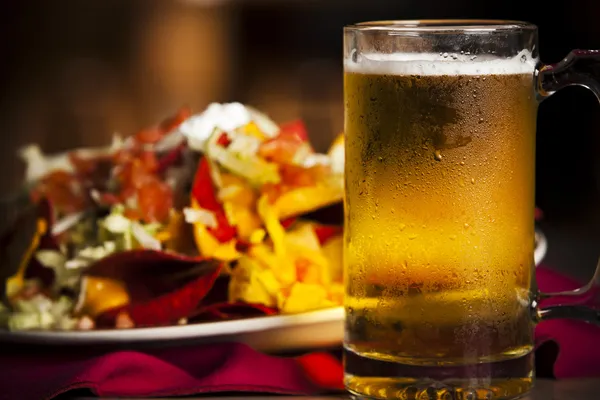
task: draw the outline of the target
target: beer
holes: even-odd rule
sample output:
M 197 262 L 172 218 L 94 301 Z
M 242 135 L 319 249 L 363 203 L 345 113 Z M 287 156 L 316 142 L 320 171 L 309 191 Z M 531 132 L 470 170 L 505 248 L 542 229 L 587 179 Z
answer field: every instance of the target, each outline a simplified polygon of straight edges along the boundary
M 448 383 L 469 399 L 466 387 L 472 387 L 471 399 L 509 397 L 530 389 L 532 374 L 533 324 L 530 311 L 534 244 L 534 182 L 536 101 L 534 83 L 534 61 L 525 53 L 514 58 L 481 60 L 468 55 L 407 54 L 379 55 L 346 62 L 344 80 L 346 151 L 345 247 L 346 317 L 346 386 L 356 394 L 382 398 L 410 396 L 430 389 L 424 376 Z M 441 397 L 447 388 L 435 388 L 434 392 Z

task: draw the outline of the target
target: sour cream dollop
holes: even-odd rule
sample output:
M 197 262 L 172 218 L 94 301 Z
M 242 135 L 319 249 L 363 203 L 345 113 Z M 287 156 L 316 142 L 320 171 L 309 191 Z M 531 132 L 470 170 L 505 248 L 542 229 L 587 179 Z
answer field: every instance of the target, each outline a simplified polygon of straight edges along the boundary
M 206 142 L 216 129 L 226 132 L 231 132 L 252 122 L 256 123 L 261 131 L 267 136 L 272 137 L 276 135 L 279 129 L 277 125 L 265 115 L 253 109 L 238 102 L 231 103 L 211 103 L 206 110 L 201 113 L 193 115 L 182 123 L 178 129 L 187 139 L 189 148 L 198 151 L 203 151 L 205 147 Z

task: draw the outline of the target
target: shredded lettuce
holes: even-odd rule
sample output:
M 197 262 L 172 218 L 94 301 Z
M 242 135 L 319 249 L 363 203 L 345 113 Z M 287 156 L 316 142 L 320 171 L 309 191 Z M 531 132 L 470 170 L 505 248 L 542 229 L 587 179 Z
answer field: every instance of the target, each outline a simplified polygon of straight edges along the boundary
M 111 241 L 115 243 L 116 251 L 126 251 L 141 247 L 142 248 L 157 250 L 161 249 L 160 241 L 155 239 L 155 235 L 163 228 L 163 224 L 155 223 L 144 224 L 137 222 L 131 221 L 123 215 L 125 206 L 117 205 L 112 207 L 109 215 L 99 222 L 100 230 L 99 236 L 100 242 Z
M 254 152 L 243 150 L 245 147 L 240 145 L 230 149 L 231 146 L 223 147 L 217 143 L 222 131 L 215 130 L 207 142 L 204 153 L 211 160 L 217 163 L 234 174 L 245 178 L 252 185 L 258 187 L 267 183 L 279 183 L 281 179 L 279 173 L 279 169 L 277 164 L 268 162 L 261 158 Z
M 55 303 L 45 296 L 38 294 L 29 299 L 20 299 L 15 302 L 13 312 L 7 315 L 5 327 L 6 325 L 10 331 L 17 331 L 37 329 L 43 330 L 56 329 L 66 330 L 73 329 L 77 324 L 77 319 L 70 317 L 73 310 L 74 304 L 72 300 L 65 296 L 61 296 Z
M 90 246 L 83 249 L 73 258 L 69 260 L 64 253 L 54 250 L 40 250 L 36 253 L 36 257 L 42 265 L 53 270 L 55 274 L 54 287 L 54 291 L 57 292 L 63 288 L 67 288 L 75 290 L 79 287 L 82 272 L 94 262 L 111 254 L 116 250 L 115 242 L 107 241 L 99 246 Z
M 184 208 L 183 210 L 185 221 L 188 223 L 201 223 L 206 226 L 210 228 L 216 228 L 218 224 L 216 218 L 215 213 L 209 210 L 204 209 L 200 208 Z

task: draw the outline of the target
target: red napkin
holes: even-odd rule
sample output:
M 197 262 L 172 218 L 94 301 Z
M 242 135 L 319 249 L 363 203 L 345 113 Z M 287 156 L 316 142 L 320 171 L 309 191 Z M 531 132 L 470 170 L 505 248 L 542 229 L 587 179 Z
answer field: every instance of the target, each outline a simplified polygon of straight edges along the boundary
M 120 350 L 106 351 L 90 348 L 74 350 L 63 346 L 59 354 L 55 348 L 3 345 L 0 357 L 2 376 L 0 380 L 0 399 L 50 399 L 67 391 L 85 388 L 100 396 L 119 397 L 177 396 L 215 392 L 240 392 L 314 395 L 343 389 L 342 381 L 343 371 L 339 356 L 326 352 L 317 352 L 297 357 L 288 357 L 264 355 L 238 342 L 188 347 L 154 349 L 139 351 Z M 578 321 L 557 320 L 542 322 L 536 329 L 536 352 L 538 375 L 541 371 L 559 378 L 600 376 L 600 328 Z M 548 269 L 537 268 L 537 277 L 540 288 L 545 291 L 569 290 L 580 286 L 580 284 Z
M 541 365 L 540 360 L 543 359 L 553 363 L 553 376 L 559 379 L 572 378 L 600 377 L 600 331 L 600 327 L 578 320 L 557 319 L 542 322 L 538 324 L 535 331 L 537 366 L 539 371 L 540 367 L 548 369 L 549 365 Z M 538 267 L 536 273 L 536 277 L 540 291 L 551 293 L 571 290 L 581 287 L 582 283 L 565 276 L 548 268 Z M 558 303 L 551 298 L 540 303 L 542 307 Z

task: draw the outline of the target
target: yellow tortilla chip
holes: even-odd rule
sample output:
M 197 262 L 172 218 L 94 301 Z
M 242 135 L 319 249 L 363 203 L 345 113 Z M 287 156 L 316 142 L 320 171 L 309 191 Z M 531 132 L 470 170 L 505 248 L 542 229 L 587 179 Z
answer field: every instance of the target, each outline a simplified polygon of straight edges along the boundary
M 345 141 L 344 134 L 340 133 L 336 138 L 332 144 L 328 152 L 328 155 L 331 161 L 332 171 L 337 174 L 343 174 L 344 170 L 345 158 Z
M 333 303 L 340 306 L 344 304 L 344 291 L 345 289 L 343 283 L 339 283 L 335 282 L 337 283 L 332 283 L 328 289 L 328 299 Z
M 279 258 L 284 259 L 286 255 L 284 237 L 285 239 L 285 230 L 280 222 L 280 216 L 277 211 L 269 202 L 267 196 L 263 195 L 258 201 L 257 208 L 259 215 L 262 219 L 273 245 L 275 253 Z
M 36 231 L 25 253 L 20 261 L 17 272 L 6 280 L 6 285 L 5 289 L 7 298 L 11 298 L 21 291 L 25 283 L 25 273 L 30 261 L 38 247 L 41 239 L 45 234 L 47 230 L 47 222 L 43 219 L 38 219 L 37 222 Z
M 276 200 L 273 206 L 277 211 L 278 215 L 282 219 L 307 213 L 343 201 L 343 185 L 318 185 L 320 186 L 298 188 L 285 193 Z
M 90 276 L 85 276 L 82 280 L 82 292 L 76 310 L 81 315 L 87 315 L 94 317 L 107 310 L 125 305 L 129 303 L 130 299 L 124 283 L 113 279 Z
M 343 278 L 343 236 L 339 235 L 331 238 L 323 245 L 321 249 L 323 255 L 327 260 L 328 262 L 329 274 L 332 282 L 342 282 Z
M 281 286 L 272 270 L 262 268 L 260 264 L 246 256 L 239 259 L 238 264 L 232 273 L 230 280 L 228 293 L 230 302 L 240 301 L 250 303 L 262 304 L 266 306 L 273 307 L 277 305 L 277 294 L 281 291 Z
M 207 229 L 205 225 L 199 222 L 193 223 L 194 238 L 200 255 L 207 257 L 212 257 L 224 261 L 232 261 L 237 259 L 240 257 L 240 253 L 236 249 L 236 240 L 232 239 L 225 243 L 220 243 Z M 191 207 L 196 209 L 199 207 L 196 201 L 192 197 Z
M 285 238 L 286 249 L 288 256 L 294 258 L 297 272 L 297 280 L 308 283 L 318 283 L 324 285 L 328 285 L 331 281 L 330 269 L 328 260 L 323 253 L 317 236 L 313 228 L 312 224 L 300 224 L 299 226 L 286 233 Z
M 267 138 L 265 135 L 260 129 L 256 123 L 252 122 L 251 122 L 242 127 L 241 129 L 243 133 L 249 136 L 253 136 L 261 140 L 266 140 Z
M 319 285 L 296 282 L 291 288 L 287 297 L 284 293 L 280 293 L 278 299 L 278 307 L 283 314 L 292 314 L 320 309 L 330 307 L 335 304 L 328 299 L 328 294 L 324 287 Z
M 276 254 L 267 246 L 263 244 L 264 245 L 256 245 L 251 247 L 248 254 L 252 259 L 260 263 L 263 269 L 267 269 L 272 271 L 279 282 L 284 286 L 289 286 L 297 280 L 295 263 L 293 259 L 289 257 L 280 257 Z

